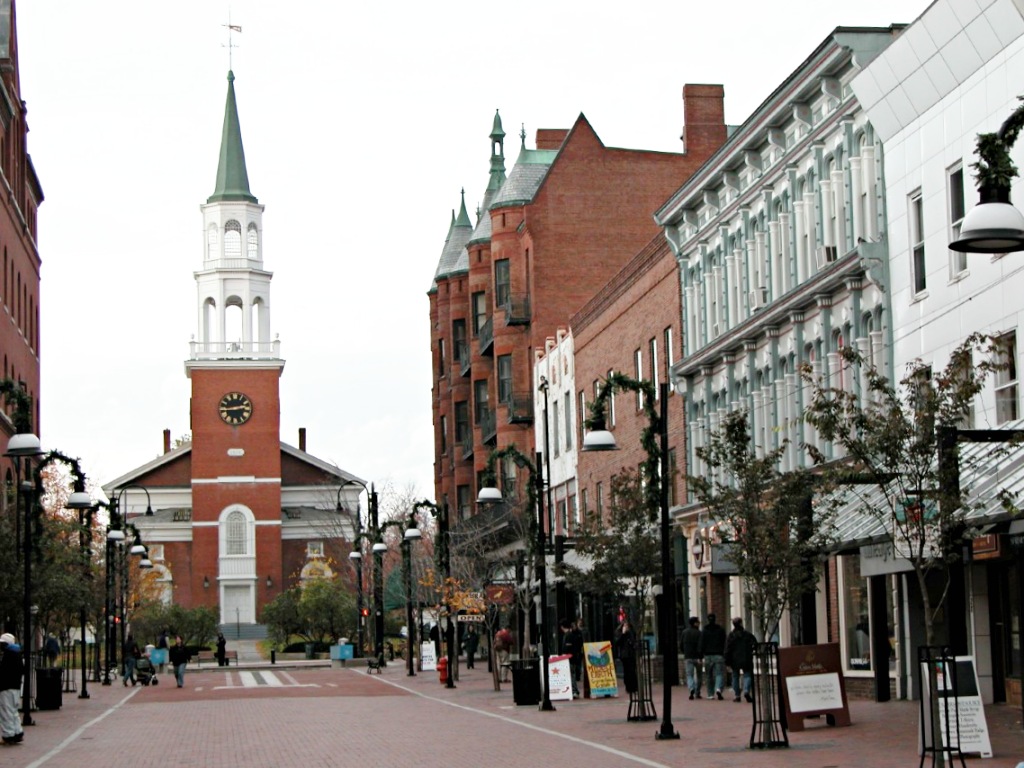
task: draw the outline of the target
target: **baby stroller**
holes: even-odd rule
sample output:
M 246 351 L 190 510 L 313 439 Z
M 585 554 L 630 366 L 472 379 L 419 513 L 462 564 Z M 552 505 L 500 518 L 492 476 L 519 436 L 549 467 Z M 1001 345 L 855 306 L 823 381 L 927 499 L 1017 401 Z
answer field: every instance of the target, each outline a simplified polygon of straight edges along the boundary
M 136 661 L 135 673 L 137 681 L 144 686 L 152 685 L 158 685 L 159 681 L 154 666 L 148 657 L 144 656 Z

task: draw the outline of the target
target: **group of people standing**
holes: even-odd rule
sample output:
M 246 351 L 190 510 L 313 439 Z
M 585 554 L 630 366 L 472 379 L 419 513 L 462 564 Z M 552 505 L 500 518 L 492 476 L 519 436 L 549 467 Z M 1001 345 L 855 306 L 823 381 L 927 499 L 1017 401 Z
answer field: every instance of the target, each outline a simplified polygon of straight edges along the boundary
M 691 699 L 701 699 L 702 677 L 707 674 L 707 697 L 722 700 L 725 683 L 725 666 L 729 667 L 732 672 L 732 687 L 735 702 L 752 701 L 752 677 L 754 650 L 757 642 L 755 636 L 744 628 L 742 619 L 738 617 L 732 620 L 733 628 L 727 635 L 725 629 L 717 623 L 715 614 L 708 614 L 706 626 L 701 630 L 698 617 L 690 617 L 687 628 L 681 634 L 680 643 L 685 662 L 686 679 Z

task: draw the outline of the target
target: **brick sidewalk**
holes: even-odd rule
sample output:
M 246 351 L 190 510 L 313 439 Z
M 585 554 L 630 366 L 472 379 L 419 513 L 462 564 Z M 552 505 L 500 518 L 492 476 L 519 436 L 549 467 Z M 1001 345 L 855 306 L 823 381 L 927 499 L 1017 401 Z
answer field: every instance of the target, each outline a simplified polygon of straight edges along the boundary
M 359 669 L 265 669 L 263 673 L 217 670 L 188 673 L 185 689 L 177 689 L 166 675 L 158 688 L 89 685 L 92 698 L 84 701 L 67 693 L 61 710 L 34 713 L 37 725 L 27 730 L 24 745 L 0 748 L 0 764 L 33 768 L 77 767 L 97 758 L 128 761 L 135 768 L 179 766 L 269 768 L 323 765 L 405 765 L 469 768 L 487 760 L 575 768 L 621 768 L 625 766 L 677 766 L 694 761 L 703 768 L 734 768 L 738 766 L 813 768 L 909 768 L 917 765 L 917 702 L 851 702 L 852 727 L 815 726 L 790 736 L 790 749 L 751 752 L 747 747 L 751 725 L 750 707 L 730 701 L 687 700 L 682 689 L 673 691 L 673 723 L 682 739 L 658 742 L 654 737 L 661 721 L 627 723 L 628 698 L 555 702 L 556 712 L 540 712 L 536 706 L 515 707 L 510 684 L 495 692 L 485 665 L 462 673 L 456 689 L 446 689 L 432 672 L 407 677 L 404 667 L 392 663 L 378 677 Z M 979 768 L 1014 768 L 1024 757 L 1024 734 L 1019 710 L 997 705 L 986 709 L 995 758 L 973 764 Z M 284 687 L 244 685 L 271 677 Z M 654 687 L 654 703 L 661 716 L 661 688 Z

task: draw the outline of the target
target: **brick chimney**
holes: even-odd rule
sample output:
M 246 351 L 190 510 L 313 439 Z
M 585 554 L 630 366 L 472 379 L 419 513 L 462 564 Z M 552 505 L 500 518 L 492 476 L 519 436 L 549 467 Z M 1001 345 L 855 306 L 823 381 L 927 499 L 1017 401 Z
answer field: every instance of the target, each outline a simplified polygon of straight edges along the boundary
M 683 90 L 684 114 L 684 125 L 681 137 L 685 153 L 708 157 L 726 141 L 727 133 L 724 117 L 724 89 L 722 85 L 704 84 L 685 84 Z
M 539 150 L 558 150 L 561 146 L 568 134 L 568 129 L 538 129 L 536 133 L 536 148 Z
M 301 452 L 306 452 L 306 428 L 302 427 L 303 428 L 299 428 L 298 435 L 298 447 Z
M 171 448 L 171 429 L 163 429 L 163 453 L 165 454 L 170 452 Z

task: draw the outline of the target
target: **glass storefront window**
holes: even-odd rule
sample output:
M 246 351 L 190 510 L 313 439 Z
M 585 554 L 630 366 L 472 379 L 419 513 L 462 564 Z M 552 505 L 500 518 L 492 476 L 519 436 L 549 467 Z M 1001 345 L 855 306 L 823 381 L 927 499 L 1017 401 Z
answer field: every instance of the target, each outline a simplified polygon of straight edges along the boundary
M 889 653 L 884 662 L 891 673 L 895 671 L 895 659 L 892 591 L 889 587 L 889 577 L 886 577 L 886 599 L 885 626 L 875 627 L 870 615 L 868 579 L 860 575 L 860 555 L 848 555 L 839 557 L 842 584 L 843 646 L 846 669 L 850 671 L 868 671 L 874 669 L 871 645 L 871 633 L 875 631 L 885 632 L 889 640 Z

